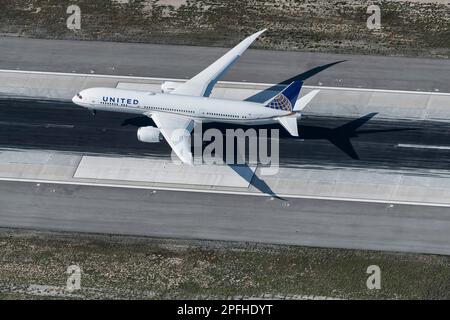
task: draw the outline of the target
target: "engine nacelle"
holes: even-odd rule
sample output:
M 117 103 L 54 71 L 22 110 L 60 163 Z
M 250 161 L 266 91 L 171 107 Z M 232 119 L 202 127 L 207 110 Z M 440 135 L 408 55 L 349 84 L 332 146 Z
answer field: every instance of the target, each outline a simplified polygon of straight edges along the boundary
M 165 81 L 161 86 L 161 92 L 164 93 L 169 93 L 177 88 L 181 83 L 169 81 Z
M 146 126 L 148 127 L 142 127 L 137 130 L 137 137 L 139 141 L 147 143 L 157 143 L 163 140 L 163 137 L 159 129 L 155 127 L 151 126 Z

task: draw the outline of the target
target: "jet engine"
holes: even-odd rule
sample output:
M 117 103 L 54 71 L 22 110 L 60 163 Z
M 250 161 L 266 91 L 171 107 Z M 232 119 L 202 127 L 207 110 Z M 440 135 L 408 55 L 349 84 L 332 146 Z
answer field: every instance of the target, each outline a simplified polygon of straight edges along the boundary
M 169 81 L 165 81 L 161 86 L 161 92 L 164 93 L 169 93 L 177 88 L 181 83 Z
M 148 127 L 142 127 L 137 130 L 137 137 L 139 141 L 147 143 L 157 143 L 163 140 L 163 137 L 159 129 L 155 127 L 151 126 L 146 126 Z

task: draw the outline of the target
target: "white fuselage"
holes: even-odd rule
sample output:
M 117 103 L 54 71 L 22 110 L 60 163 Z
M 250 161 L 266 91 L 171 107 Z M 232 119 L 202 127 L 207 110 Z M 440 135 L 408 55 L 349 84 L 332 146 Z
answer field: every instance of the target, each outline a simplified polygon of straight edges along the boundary
M 72 101 L 76 104 L 89 109 L 138 114 L 144 114 L 150 117 L 154 113 L 168 113 L 191 118 L 198 122 L 215 122 L 232 123 L 248 125 L 269 124 L 278 122 L 276 118 L 290 114 L 290 112 L 268 108 L 262 104 L 251 102 L 210 98 L 162 93 L 152 93 L 141 91 L 128 90 L 111 88 L 90 88 L 82 91 L 74 97 Z

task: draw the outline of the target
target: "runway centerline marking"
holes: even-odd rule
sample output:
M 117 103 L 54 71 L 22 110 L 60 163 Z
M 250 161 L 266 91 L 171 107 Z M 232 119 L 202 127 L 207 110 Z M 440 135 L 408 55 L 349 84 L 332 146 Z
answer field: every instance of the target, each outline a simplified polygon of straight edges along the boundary
M 426 149 L 446 150 L 450 150 L 450 146 L 445 146 L 431 145 L 427 145 L 409 144 L 397 144 L 397 147 L 407 148 Z
M 40 124 L 36 123 L 36 124 L 31 123 L 15 122 L 10 122 L 0 121 L 0 125 L 5 126 L 13 126 L 32 127 L 37 127 L 54 128 L 58 128 L 71 129 L 75 127 L 74 125 L 60 124 Z
M 45 127 L 48 128 L 65 128 L 70 129 L 74 128 L 74 125 L 70 125 L 56 124 L 45 124 Z

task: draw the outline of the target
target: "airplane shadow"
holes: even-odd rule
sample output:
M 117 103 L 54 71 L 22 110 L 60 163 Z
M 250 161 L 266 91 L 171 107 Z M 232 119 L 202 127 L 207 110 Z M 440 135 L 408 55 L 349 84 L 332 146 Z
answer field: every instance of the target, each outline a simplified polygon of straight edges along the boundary
M 361 117 L 346 123 L 345 124 L 335 128 L 330 128 L 318 126 L 313 126 L 303 125 L 301 119 L 298 127 L 299 137 L 293 137 L 281 126 L 277 124 L 254 126 L 255 129 L 265 129 L 269 130 L 274 129 L 279 129 L 279 139 L 308 140 L 327 140 L 332 144 L 351 158 L 356 160 L 360 159 L 352 144 L 351 139 L 366 134 L 371 134 L 391 132 L 400 132 L 404 131 L 419 130 L 416 128 L 395 128 L 383 129 L 361 130 L 359 129 L 379 113 L 370 113 Z M 249 128 L 248 127 L 240 125 L 216 123 L 210 123 L 203 126 L 204 131 L 213 128 L 220 130 L 225 137 L 226 133 L 226 129 L 236 129 L 241 128 L 245 130 Z M 256 130 L 256 134 L 258 137 L 258 130 Z M 204 142 L 206 146 L 208 143 Z
M 315 126 L 299 125 L 299 137 L 291 137 L 284 129 L 277 125 L 265 126 L 257 126 L 261 128 L 273 129 L 275 127 L 280 128 L 280 138 L 284 139 L 317 140 L 327 140 L 332 144 L 351 158 L 355 160 L 361 160 L 350 139 L 366 134 L 370 134 L 416 130 L 416 128 L 400 128 L 384 129 L 358 130 L 365 124 L 378 114 L 376 113 L 370 113 L 361 117 L 346 123 L 336 128 L 330 128 Z M 257 176 L 248 165 L 243 164 L 228 165 L 252 186 L 261 192 L 268 195 L 281 200 L 285 200 L 277 195 L 268 185 L 265 181 Z M 121 125 L 131 125 L 139 127 L 150 125 L 154 125 L 153 121 L 147 117 L 135 117 L 124 121 Z M 241 128 L 249 128 L 244 126 L 216 123 L 210 123 L 203 126 L 203 131 L 213 128 L 218 129 L 225 135 L 226 129 Z M 204 145 L 209 144 L 205 142 Z
M 121 124 L 121 126 L 132 126 L 139 127 L 152 126 L 156 126 L 156 125 L 152 119 L 146 116 L 136 116 L 138 117 L 129 118 L 124 120 Z
M 257 176 L 249 166 L 245 164 L 239 165 L 232 165 L 232 164 L 228 166 L 232 169 L 240 176 L 244 179 L 251 185 L 262 193 L 270 196 L 280 200 L 286 201 L 285 199 L 277 195 L 270 187 L 266 182 Z
M 349 122 L 336 128 L 329 128 L 313 126 L 307 126 L 303 125 L 299 127 L 299 139 L 306 140 L 326 140 L 328 141 L 351 158 L 355 160 L 361 160 L 351 141 L 351 138 L 358 138 L 360 135 L 369 134 L 418 130 L 415 128 L 402 128 L 384 129 L 362 130 L 357 130 L 360 128 L 375 116 L 378 114 L 376 113 L 370 113 L 366 115 Z
M 331 63 L 315 67 L 307 71 L 282 81 L 260 92 L 245 99 L 244 101 L 254 102 L 258 103 L 262 103 L 272 98 L 277 94 L 284 89 L 286 85 L 288 85 L 294 81 L 304 81 L 321 72 L 335 65 L 346 61 L 347 60 L 342 60 Z
M 371 113 L 344 124 L 336 128 L 329 128 L 313 126 L 299 126 L 299 137 L 295 138 L 284 132 L 279 136 L 285 138 L 305 140 L 327 140 L 351 158 L 358 161 L 360 159 L 351 142 L 351 138 L 356 138 L 361 135 L 366 134 L 393 132 L 399 132 L 403 131 L 418 130 L 415 128 L 381 129 L 365 130 L 358 130 L 365 124 L 378 114 L 376 113 Z M 246 165 L 230 165 L 231 168 L 251 185 L 263 193 L 281 200 L 285 200 L 277 195 L 267 184 L 267 183 L 256 175 L 253 175 L 253 179 L 249 179 L 252 175 L 252 170 Z

